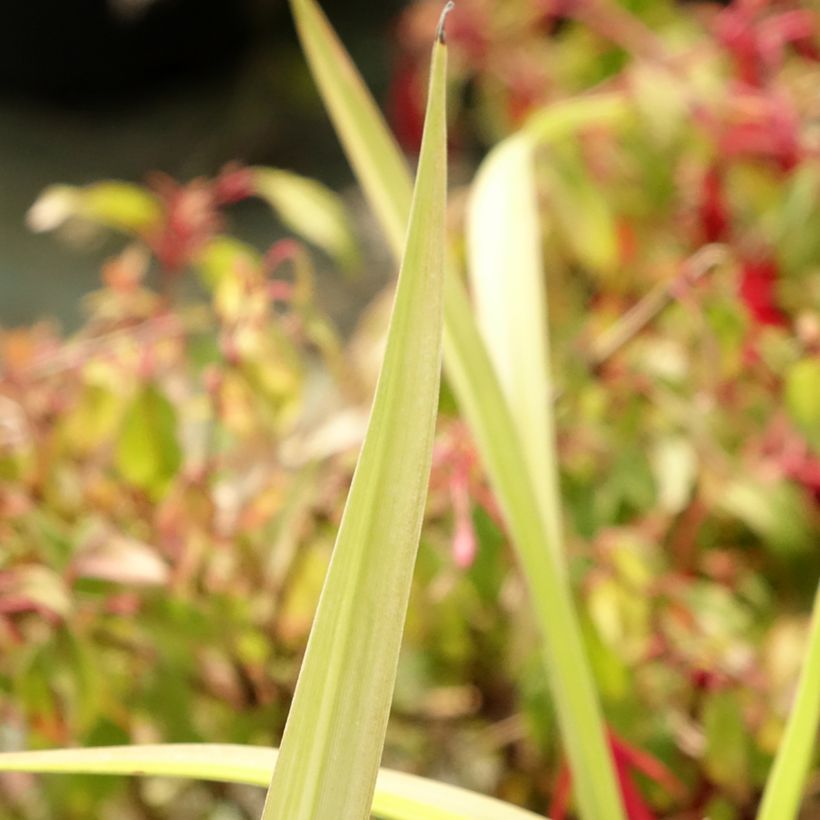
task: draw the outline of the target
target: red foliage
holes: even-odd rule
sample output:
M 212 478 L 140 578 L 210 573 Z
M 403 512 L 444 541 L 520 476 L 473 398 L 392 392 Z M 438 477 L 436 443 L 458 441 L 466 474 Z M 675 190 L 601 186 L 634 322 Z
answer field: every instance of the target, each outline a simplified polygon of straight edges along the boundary
M 387 112 L 393 131 L 401 147 L 408 153 L 419 153 L 423 128 L 424 112 L 422 96 L 419 92 L 420 83 L 418 62 L 406 54 L 402 54 L 397 58 L 393 71 L 388 93 Z
M 713 164 L 706 172 L 702 181 L 699 208 L 699 222 L 704 242 L 717 242 L 723 240 L 727 235 L 729 228 L 729 216 L 723 193 L 723 177 L 720 167 Z
M 660 761 L 650 754 L 629 744 L 610 730 L 608 734 L 609 745 L 613 756 L 620 790 L 628 820 L 652 820 L 655 816 L 644 799 L 632 776 L 633 771 L 641 773 L 664 788 L 671 794 L 677 797 L 685 796 L 686 790 L 680 780 Z M 564 763 L 559 772 L 548 814 L 554 820 L 563 820 L 566 816 L 571 786 L 571 775 L 568 765 Z
M 750 259 L 743 264 L 739 289 L 739 295 L 756 324 L 782 327 L 787 325 L 786 318 L 777 303 L 775 290 L 777 281 L 778 271 L 775 261 L 767 257 L 756 259 Z

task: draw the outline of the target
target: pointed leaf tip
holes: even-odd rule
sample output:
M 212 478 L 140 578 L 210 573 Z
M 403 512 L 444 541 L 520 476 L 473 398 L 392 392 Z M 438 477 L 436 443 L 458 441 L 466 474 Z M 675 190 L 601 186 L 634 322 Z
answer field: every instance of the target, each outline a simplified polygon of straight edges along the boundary
M 446 42 L 445 29 L 446 19 L 450 12 L 455 8 L 455 4 L 452 0 L 448 0 L 442 11 L 437 28 L 437 38 L 438 42 L 444 45 Z

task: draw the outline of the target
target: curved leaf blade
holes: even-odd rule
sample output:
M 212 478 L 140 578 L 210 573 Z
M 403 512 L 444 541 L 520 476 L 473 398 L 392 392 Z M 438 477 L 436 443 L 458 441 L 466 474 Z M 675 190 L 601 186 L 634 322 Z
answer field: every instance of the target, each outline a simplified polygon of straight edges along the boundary
M 25 772 L 47 774 L 78 774 L 156 776 L 237 783 L 263 787 L 267 785 L 276 762 L 278 749 L 228 744 L 162 744 L 4 753 L 0 754 L 0 772 Z M 372 810 L 375 815 L 390 820 L 536 820 L 536 815 L 498 800 L 450 785 L 387 769 L 379 769 Z
M 524 453 L 550 532 L 548 542 L 558 566 L 563 566 L 564 558 L 561 548 L 560 507 L 556 483 L 557 469 L 554 459 L 554 433 L 547 325 L 547 304 L 532 141 L 526 133 L 519 133 L 498 144 L 483 161 L 472 188 L 467 215 L 467 244 L 468 268 L 478 323 L 522 441 L 528 442 Z

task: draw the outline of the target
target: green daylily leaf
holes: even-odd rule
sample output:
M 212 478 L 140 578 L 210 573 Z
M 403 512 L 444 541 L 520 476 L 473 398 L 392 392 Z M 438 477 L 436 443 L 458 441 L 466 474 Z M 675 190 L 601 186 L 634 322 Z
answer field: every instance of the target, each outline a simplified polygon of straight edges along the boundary
M 439 41 L 434 48 L 427 113 L 412 210 L 383 363 L 369 423 L 307 647 L 262 819 L 313 820 L 368 817 L 392 699 L 400 647 L 427 492 L 440 381 L 442 333 L 442 295 L 446 182 L 446 48 Z
M 599 705 L 570 590 L 554 557 L 561 549 L 549 548 L 551 527 L 546 522 L 548 514 L 538 498 L 510 408 L 503 395 L 488 354 L 471 312 L 465 289 L 456 273 L 449 264 L 444 284 L 444 356 L 446 373 L 462 412 L 471 427 L 525 573 L 565 743 L 574 774 L 582 816 L 596 820 L 619 820 L 624 814 Z M 393 251 L 400 253 L 411 200 L 411 182 L 399 149 L 357 71 L 315 0 L 290 0 L 303 48 L 326 106 L 352 166 Z M 563 109 L 558 122 L 543 123 L 544 138 L 603 112 L 591 98 L 580 103 L 579 111 Z M 607 103 L 604 114 L 621 117 L 622 107 Z M 535 123 L 533 134 L 539 139 L 542 123 Z
M 164 744 L 0 753 L 0 772 L 11 772 L 151 776 L 182 778 L 266 786 L 277 760 L 278 751 L 272 748 L 224 744 Z M 385 820 L 537 820 L 537 815 L 495 799 L 450 785 L 387 769 L 379 769 L 372 809 L 373 814 Z

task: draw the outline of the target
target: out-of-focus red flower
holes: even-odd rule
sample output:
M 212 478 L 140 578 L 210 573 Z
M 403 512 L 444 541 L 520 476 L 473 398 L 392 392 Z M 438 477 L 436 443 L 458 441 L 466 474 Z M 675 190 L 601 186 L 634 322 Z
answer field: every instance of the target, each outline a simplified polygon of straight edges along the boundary
M 472 68 L 480 68 L 487 56 L 489 48 L 489 16 L 486 3 L 465 1 L 457 4 L 448 20 L 447 31 L 448 42 L 452 47 L 457 48 Z
M 235 163 L 232 163 L 224 167 L 214 182 L 214 199 L 217 205 L 221 206 L 233 204 L 253 196 L 255 192 L 253 184 L 253 174 L 251 170 Z
M 752 2 L 736 2 L 719 14 L 714 28 L 718 39 L 733 56 L 738 77 L 743 83 L 758 88 L 763 86 L 768 76 L 779 67 L 782 62 L 786 46 L 792 44 L 802 56 L 812 59 L 818 59 L 818 52 L 814 40 L 817 30 L 817 16 L 808 10 L 791 10 L 768 17 L 763 16 L 769 4 Z
M 387 112 L 392 129 L 401 147 L 408 153 L 418 153 L 421 146 L 424 118 L 423 85 L 420 80 L 419 63 L 413 58 L 407 55 L 402 55 L 397 60 L 393 71 L 388 93 Z
M 722 173 L 717 165 L 712 165 L 706 172 L 702 181 L 700 194 L 699 213 L 699 222 L 704 242 L 717 242 L 726 238 L 729 225 L 729 217 L 723 192 L 723 186 Z
M 452 547 L 454 561 L 459 568 L 466 569 L 471 566 L 475 558 L 477 546 L 477 539 L 472 520 L 472 505 L 470 495 L 470 487 L 469 464 L 462 462 L 453 472 L 450 482 L 450 493 L 456 524 Z
M 617 233 L 619 257 L 620 263 L 623 267 L 627 267 L 633 264 L 637 256 L 639 245 L 635 229 L 632 223 L 624 218 L 618 221 L 616 228 Z
M 799 118 L 790 102 L 778 95 L 755 93 L 739 93 L 735 98 L 734 110 L 723 126 L 718 138 L 720 154 L 725 158 L 748 157 L 772 160 L 784 171 L 789 171 L 799 163 L 802 154 L 799 135 Z
M 739 295 L 755 322 L 761 325 L 776 326 L 785 326 L 787 321 L 785 316 L 777 304 L 775 290 L 778 274 L 776 263 L 770 258 L 764 258 L 749 260 L 743 264 L 739 289 Z
M 164 205 L 165 217 L 161 230 L 146 240 L 165 271 L 178 272 L 188 265 L 194 256 L 221 227 L 222 221 L 218 212 L 214 186 L 203 180 L 195 180 L 186 185 L 180 185 L 165 175 L 154 175 L 150 183 Z

